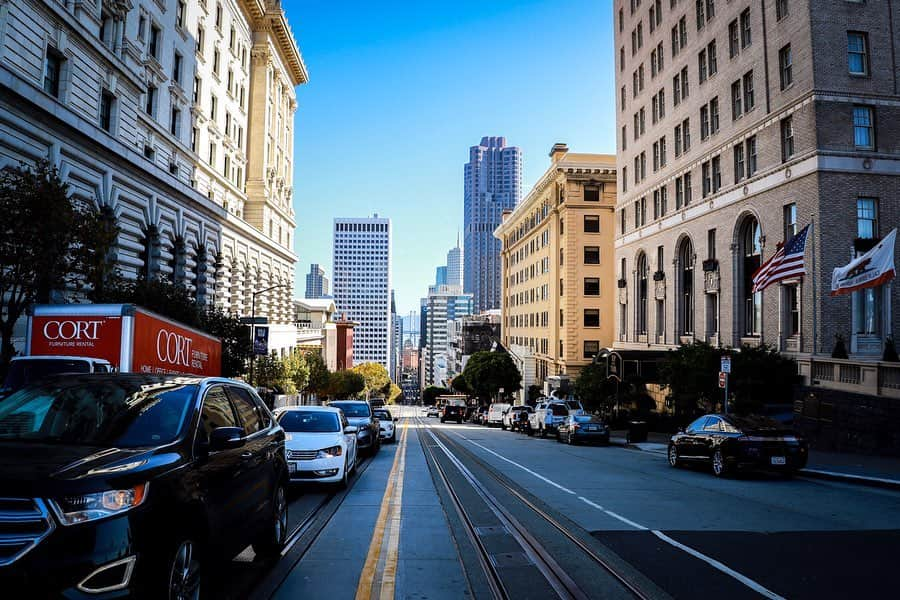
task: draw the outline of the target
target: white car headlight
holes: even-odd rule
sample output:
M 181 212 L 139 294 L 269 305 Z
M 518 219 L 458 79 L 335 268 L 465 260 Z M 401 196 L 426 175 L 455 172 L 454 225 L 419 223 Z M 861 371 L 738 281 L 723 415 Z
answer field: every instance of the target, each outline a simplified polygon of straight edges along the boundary
M 334 446 L 319 450 L 316 455 L 316 459 L 320 459 L 333 458 L 342 455 L 342 446 Z
M 96 520 L 122 513 L 142 504 L 146 498 L 149 484 L 144 483 L 128 489 L 114 490 L 74 496 L 69 496 L 51 500 L 52 506 L 63 525 L 69 525 Z

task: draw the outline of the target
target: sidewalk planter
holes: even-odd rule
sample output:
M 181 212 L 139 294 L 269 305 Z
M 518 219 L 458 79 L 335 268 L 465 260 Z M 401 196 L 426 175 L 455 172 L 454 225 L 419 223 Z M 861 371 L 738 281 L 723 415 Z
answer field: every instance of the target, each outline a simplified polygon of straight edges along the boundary
M 628 443 L 642 443 L 647 441 L 648 437 L 648 426 L 646 421 L 633 420 L 628 422 L 628 431 L 626 441 Z

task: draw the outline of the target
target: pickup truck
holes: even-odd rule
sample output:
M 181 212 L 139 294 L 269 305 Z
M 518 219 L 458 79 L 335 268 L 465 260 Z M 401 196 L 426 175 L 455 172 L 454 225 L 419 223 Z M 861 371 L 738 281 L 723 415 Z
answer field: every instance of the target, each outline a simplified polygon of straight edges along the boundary
M 464 400 L 449 400 L 443 407 L 440 418 L 441 423 L 451 420 L 455 421 L 460 424 L 462 424 L 466 413 L 466 404 Z
M 527 405 L 515 405 L 506 410 L 503 414 L 501 426 L 503 430 L 509 429 L 515 431 L 520 425 L 520 413 L 523 411 L 529 414 L 529 419 L 533 412 L 533 408 Z
M 584 409 L 581 403 L 575 400 L 565 400 L 552 397 L 541 399 L 536 406 L 534 412 L 530 418 L 530 423 L 533 431 L 537 432 L 541 437 L 545 437 L 548 433 L 555 433 L 559 425 L 564 422 L 570 411 L 580 411 Z M 546 417 L 549 411 L 551 418 Z

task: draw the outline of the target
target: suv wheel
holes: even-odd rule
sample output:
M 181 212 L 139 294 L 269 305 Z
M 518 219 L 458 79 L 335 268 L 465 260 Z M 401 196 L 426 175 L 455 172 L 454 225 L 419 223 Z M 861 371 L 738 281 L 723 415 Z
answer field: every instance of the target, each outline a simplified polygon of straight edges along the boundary
M 198 551 L 196 543 L 190 539 L 182 539 L 178 544 L 168 563 L 168 600 L 199 600 L 200 596 L 201 570 L 201 564 L 198 557 Z
M 256 556 L 264 560 L 270 559 L 278 556 L 284 546 L 287 536 L 288 510 L 284 483 L 278 483 L 272 503 L 272 514 L 270 523 L 266 525 L 265 531 L 260 539 L 252 545 Z
M 674 467 L 678 467 L 681 465 L 681 461 L 678 455 L 677 449 L 674 444 L 670 443 L 668 447 L 667 455 L 670 466 Z
M 715 450 L 712 460 L 712 468 L 713 474 L 717 477 L 727 477 L 730 473 L 730 469 L 720 448 Z

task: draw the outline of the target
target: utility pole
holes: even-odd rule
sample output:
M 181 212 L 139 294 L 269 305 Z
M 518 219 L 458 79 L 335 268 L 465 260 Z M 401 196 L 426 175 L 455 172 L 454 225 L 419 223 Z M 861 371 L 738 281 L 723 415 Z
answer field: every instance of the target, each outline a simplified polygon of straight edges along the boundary
M 254 372 L 255 358 L 256 354 L 254 345 L 255 343 L 255 329 L 256 325 L 255 304 L 257 295 L 260 295 L 277 288 L 289 287 L 289 284 L 279 284 L 260 290 L 256 290 L 251 293 L 251 319 L 250 334 L 252 353 L 251 353 L 249 377 L 249 383 L 252 387 L 254 384 Z

